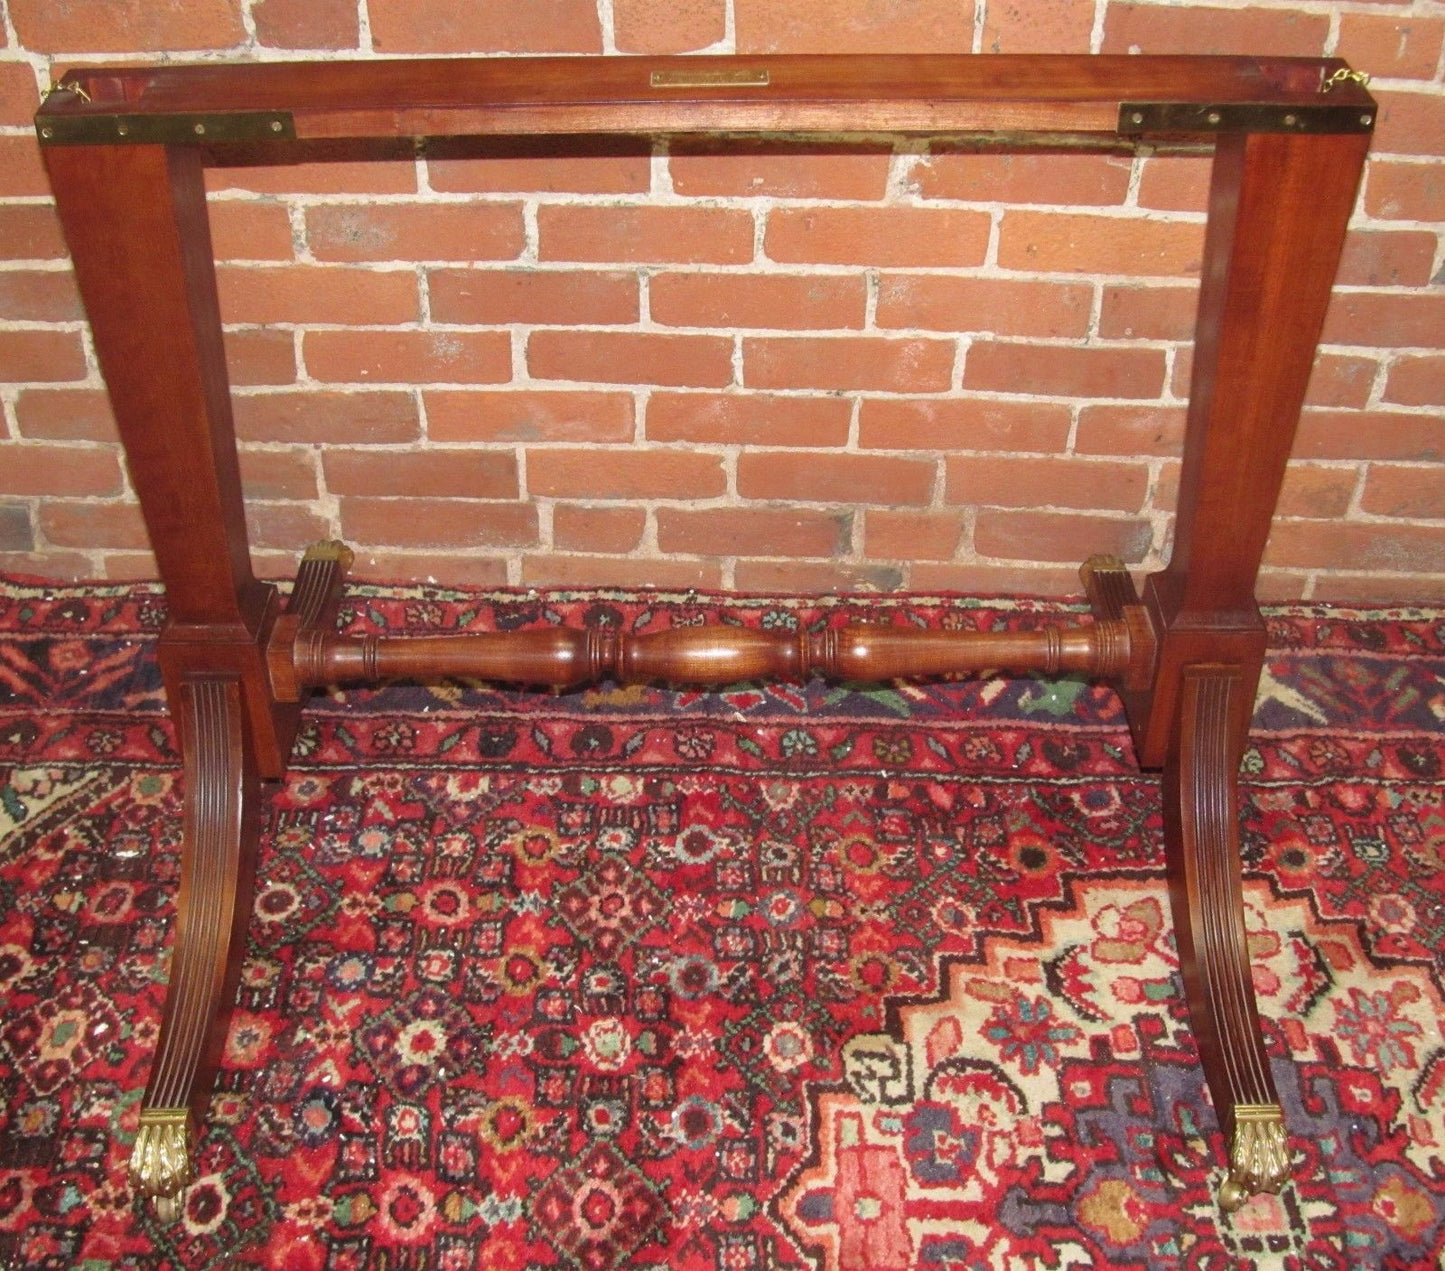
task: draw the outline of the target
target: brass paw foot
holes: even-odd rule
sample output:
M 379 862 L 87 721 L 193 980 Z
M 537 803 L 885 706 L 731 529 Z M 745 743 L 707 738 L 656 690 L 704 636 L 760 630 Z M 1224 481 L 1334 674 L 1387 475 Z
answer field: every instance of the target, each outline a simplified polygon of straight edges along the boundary
M 129 1166 L 130 1180 L 141 1192 L 155 1201 L 157 1217 L 168 1222 L 179 1216 L 179 1196 L 196 1175 L 190 1149 L 189 1113 L 186 1108 L 147 1108 L 142 1110 L 140 1127 Z
M 1237 1211 L 1251 1196 L 1260 1192 L 1277 1192 L 1289 1178 L 1290 1160 L 1281 1108 L 1277 1104 L 1237 1106 L 1234 1110 L 1234 1132 L 1230 1155 L 1230 1172 L 1219 1188 L 1219 1205 L 1225 1213 Z

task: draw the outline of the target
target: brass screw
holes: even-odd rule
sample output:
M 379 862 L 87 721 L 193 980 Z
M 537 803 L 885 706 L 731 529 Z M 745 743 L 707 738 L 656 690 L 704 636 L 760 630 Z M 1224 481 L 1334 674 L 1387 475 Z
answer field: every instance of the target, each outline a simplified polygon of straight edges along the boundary
M 118 135 L 124 136 L 129 134 L 129 128 L 128 124 L 121 122 L 123 123 L 118 123 L 117 128 Z
M 1222 115 L 1217 111 L 1211 111 L 1207 116 L 1207 122 L 1212 125 L 1218 125 L 1221 121 Z
M 1365 126 L 1371 125 L 1373 121 L 1373 116 L 1366 114 L 1360 117 L 1361 124 Z
M 41 136 L 46 139 L 53 137 L 53 129 L 49 127 L 45 127 L 41 129 Z
M 1131 121 L 1135 124 L 1142 124 L 1144 121 L 1144 116 L 1142 112 L 1136 112 L 1131 113 Z
M 273 120 L 270 125 L 271 131 L 280 133 L 283 129 L 283 123 L 279 120 Z
M 1287 126 L 1294 126 L 1297 122 L 1297 116 L 1293 114 L 1286 114 L 1283 119 L 1283 123 Z
M 206 130 L 204 124 L 198 122 L 193 127 L 193 131 L 198 135 L 203 135 Z

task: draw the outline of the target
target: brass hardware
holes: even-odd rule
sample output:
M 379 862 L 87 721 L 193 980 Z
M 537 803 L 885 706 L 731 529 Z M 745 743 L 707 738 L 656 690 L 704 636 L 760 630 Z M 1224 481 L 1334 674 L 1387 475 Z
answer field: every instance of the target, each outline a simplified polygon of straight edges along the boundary
M 140 1115 L 140 1126 L 129 1165 L 129 1175 L 132 1182 L 142 1193 L 161 1202 L 174 1199 L 196 1176 L 190 1153 L 190 1129 L 188 1108 L 159 1108 L 143 1108 Z
M 1319 105 L 1308 103 L 1289 106 L 1252 103 L 1223 103 L 1209 106 L 1180 102 L 1126 103 L 1121 104 L 1117 129 L 1123 135 L 1146 133 L 1288 133 L 1321 134 L 1359 133 L 1370 129 L 1374 122 L 1373 114 L 1362 114 L 1358 105 Z
M 201 115 L 189 114 L 121 114 L 93 111 L 50 111 L 43 108 L 36 120 L 40 139 L 47 144 L 102 144 L 122 142 L 130 144 L 223 144 L 295 137 L 294 121 L 289 112 L 265 111 L 231 112 Z
M 1224 1212 L 1234 1212 L 1253 1195 L 1263 1191 L 1277 1192 L 1289 1178 L 1290 1156 L 1286 1138 L 1282 1110 L 1278 1104 L 1236 1105 L 1233 1111 L 1234 1128 L 1230 1154 L 1230 1172 L 1219 1187 L 1219 1204 Z
M 1347 67 L 1341 67 L 1322 82 L 1320 89 L 1320 93 L 1330 93 L 1335 86 L 1346 83 L 1354 83 L 1363 88 L 1370 84 L 1371 76 L 1367 73 L 1354 70 Z
M 767 87 L 770 82 L 770 72 L 765 69 L 723 69 L 717 70 L 701 68 L 692 70 L 652 71 L 649 84 L 654 88 L 760 87 Z
M 90 94 L 79 83 L 60 83 L 49 86 L 42 94 L 42 101 L 47 100 L 55 93 L 72 93 L 83 101 L 88 102 L 92 100 Z

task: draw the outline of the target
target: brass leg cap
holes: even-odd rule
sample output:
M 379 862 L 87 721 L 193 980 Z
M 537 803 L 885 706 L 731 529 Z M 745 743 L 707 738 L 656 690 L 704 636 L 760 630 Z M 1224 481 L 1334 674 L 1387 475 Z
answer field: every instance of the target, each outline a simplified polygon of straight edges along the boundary
M 1278 1192 L 1289 1177 L 1290 1159 L 1282 1110 L 1277 1104 L 1264 1105 L 1241 1105 L 1234 1109 L 1234 1132 L 1231 1147 L 1229 1173 L 1219 1188 L 1218 1198 L 1221 1209 L 1227 1213 L 1235 1212 L 1252 1196 L 1260 1192 Z
M 142 1110 L 140 1128 L 129 1165 L 129 1177 L 140 1192 L 157 1201 L 157 1214 L 164 1220 L 178 1216 L 180 1194 L 196 1175 L 191 1153 L 189 1114 L 186 1108 L 147 1108 Z

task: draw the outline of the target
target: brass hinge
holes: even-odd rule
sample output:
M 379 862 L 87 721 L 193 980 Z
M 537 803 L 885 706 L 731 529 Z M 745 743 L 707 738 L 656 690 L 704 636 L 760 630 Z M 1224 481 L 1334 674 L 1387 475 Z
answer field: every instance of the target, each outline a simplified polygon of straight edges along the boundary
M 1125 135 L 1149 133 L 1276 133 L 1329 134 L 1370 132 L 1374 127 L 1376 110 L 1373 106 L 1304 104 L 1221 103 L 1213 105 L 1190 102 L 1125 102 L 1120 106 L 1118 132 Z
M 228 112 L 209 114 L 123 114 L 92 112 L 49 111 L 43 108 L 36 118 L 37 135 L 42 144 L 186 144 L 209 145 L 295 138 L 294 120 L 289 112 L 269 111 Z

